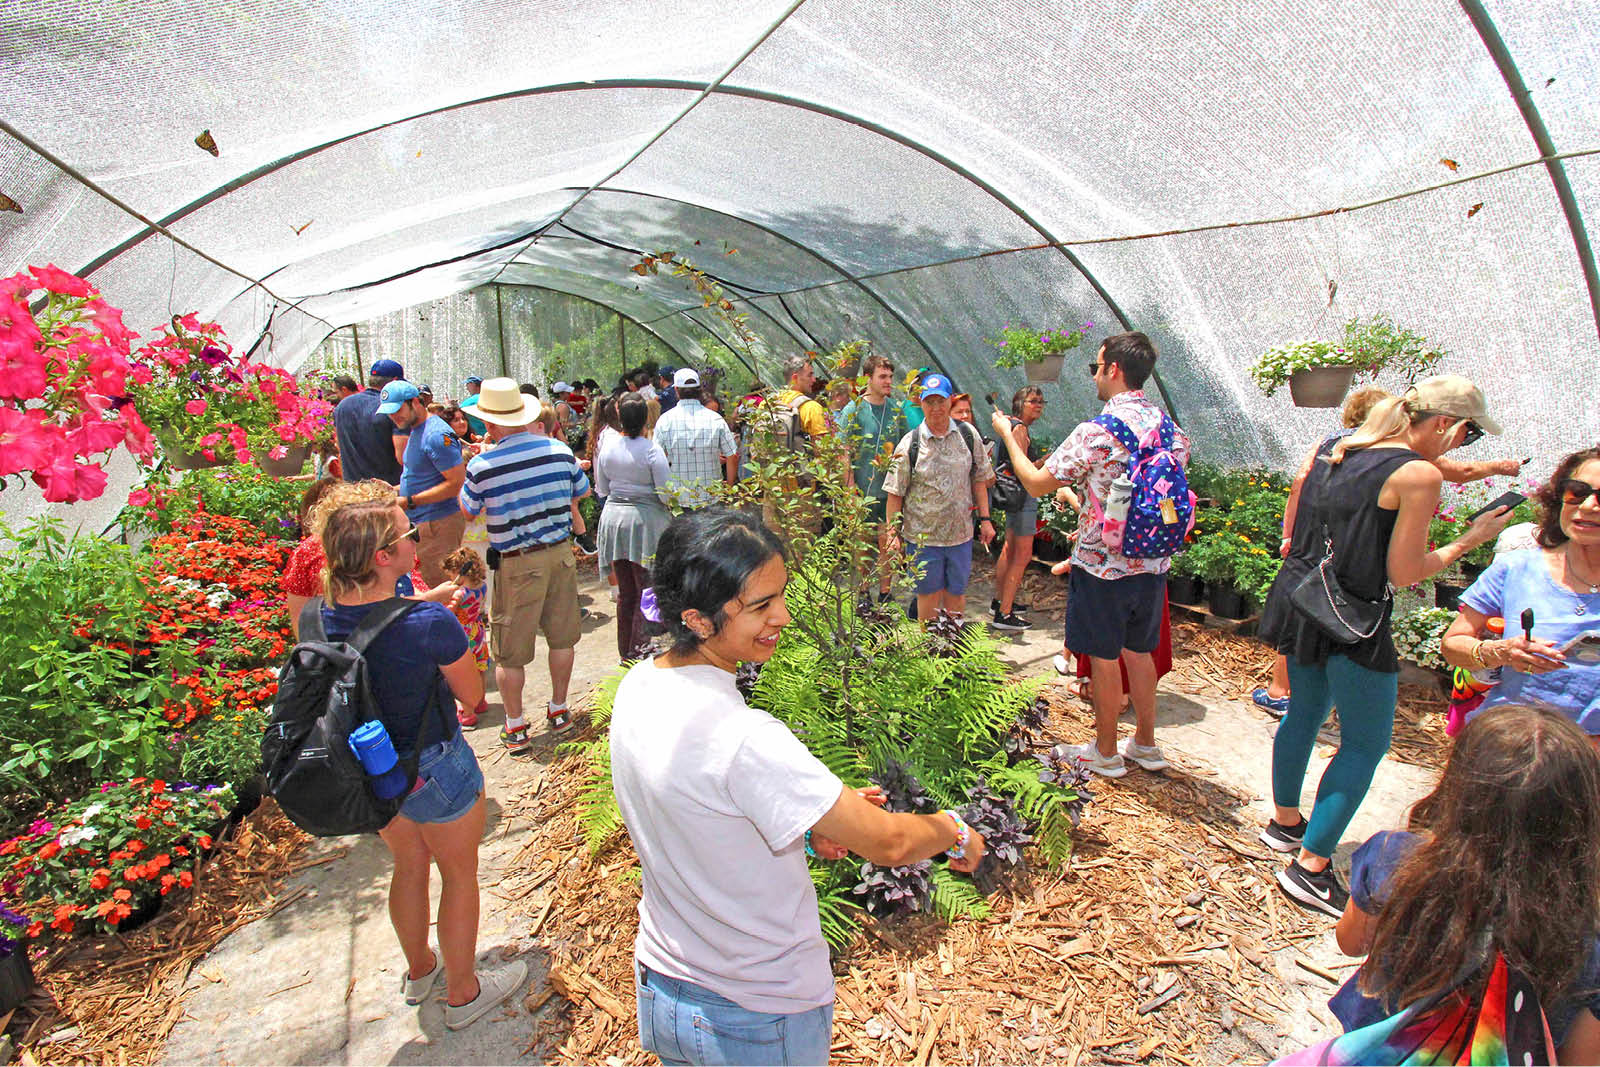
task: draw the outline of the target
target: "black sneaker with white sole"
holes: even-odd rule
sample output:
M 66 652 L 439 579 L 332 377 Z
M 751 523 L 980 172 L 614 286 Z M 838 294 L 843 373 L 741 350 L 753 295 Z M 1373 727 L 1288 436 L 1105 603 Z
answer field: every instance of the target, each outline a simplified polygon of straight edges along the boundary
M 1277 881 L 1284 893 L 1299 904 L 1325 913 L 1335 918 L 1342 917 L 1349 899 L 1349 893 L 1340 882 L 1331 865 L 1319 872 L 1312 872 L 1302 867 L 1297 860 L 1292 860 L 1288 866 L 1277 873 Z
M 996 610 L 991 621 L 991 627 L 997 631 L 1018 632 L 1031 628 L 1031 622 L 1014 613 L 1002 613 Z
M 1285 853 L 1297 851 L 1302 846 L 1307 824 L 1303 817 L 1295 826 L 1286 827 L 1273 820 L 1258 834 L 1258 840 L 1277 852 Z

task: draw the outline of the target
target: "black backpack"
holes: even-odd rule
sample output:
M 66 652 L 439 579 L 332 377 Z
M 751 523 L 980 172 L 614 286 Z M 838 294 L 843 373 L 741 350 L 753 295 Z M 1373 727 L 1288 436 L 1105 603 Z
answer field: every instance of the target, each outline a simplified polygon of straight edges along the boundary
M 992 467 L 996 477 L 995 483 L 990 489 L 991 510 L 1015 513 L 1027 504 L 1031 497 L 1016 475 L 1011 463 L 1007 447 L 1003 441 L 997 439 L 988 441 L 988 449 Z M 1020 424 L 1020 419 L 1008 416 L 1011 429 Z M 1038 461 L 1031 453 L 1033 448 L 1030 436 L 1029 460 Z
M 408 779 L 408 789 L 392 800 L 381 800 L 372 792 L 367 775 L 349 744 L 350 733 L 363 723 L 382 717 L 370 686 L 364 652 L 383 630 L 418 606 L 420 602 L 396 596 L 373 607 L 345 641 L 328 641 L 321 619 L 322 598 L 314 598 L 304 607 L 300 622 L 300 640 L 279 672 L 278 690 L 261 746 L 269 791 L 291 822 L 316 837 L 378 832 L 391 822 L 417 781 L 417 756 L 427 744 L 428 725 L 435 717 L 425 715 L 415 752 L 399 762 Z M 439 703 L 432 691 L 429 704 Z

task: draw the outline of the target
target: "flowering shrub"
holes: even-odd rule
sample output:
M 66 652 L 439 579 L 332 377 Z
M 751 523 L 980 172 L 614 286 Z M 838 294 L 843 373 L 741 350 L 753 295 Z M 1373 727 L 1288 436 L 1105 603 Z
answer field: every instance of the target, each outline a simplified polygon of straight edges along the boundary
M 998 337 L 988 339 L 988 343 L 1003 351 L 993 365 L 1001 368 L 1016 367 L 1026 363 L 1039 363 L 1048 355 L 1058 355 L 1078 347 L 1082 342 L 1086 332 L 1094 327 L 1092 322 L 1086 322 L 1080 327 L 1069 330 L 1061 326 L 1037 330 L 1030 327 L 1006 326 Z
M 1403 611 L 1397 610 L 1391 624 L 1394 643 L 1399 656 L 1426 668 L 1442 670 L 1447 666 L 1442 655 L 1441 641 L 1444 633 L 1457 617 L 1456 611 L 1431 606 L 1419 605 L 1412 609 Z
M 200 851 L 212 847 L 212 836 L 234 800 L 231 788 L 220 786 L 203 787 L 138 777 L 123 783 L 105 783 L 100 790 L 67 806 L 59 815 L 34 821 L 26 832 L 0 844 L 6 887 L 16 886 L 21 899 L 35 906 L 36 914 L 51 914 L 51 921 L 36 920 L 27 928 L 28 937 L 40 937 L 47 929 L 66 935 L 83 922 L 98 930 L 113 930 L 136 910 L 177 889 L 191 887 Z
M 0 487 L 8 474 L 29 475 L 50 502 L 72 502 L 99 497 L 107 484 L 102 457 L 122 444 L 143 460 L 153 451 L 150 434 L 139 413 L 123 399 L 132 373 L 128 357 L 131 334 L 121 323 L 121 312 L 107 305 L 89 283 L 51 265 L 0 280 Z M 42 289 L 45 302 L 36 316 L 28 307 Z
M 242 519 L 271 536 L 293 539 L 299 536 L 297 512 L 305 483 L 272 477 L 252 465 L 184 471 L 173 484 L 155 475 L 129 494 L 128 505 L 122 516 L 126 526 L 158 534 L 167 533 L 196 521 L 204 523 L 206 514 Z
M 130 392 L 143 415 L 156 429 L 159 440 L 212 461 L 251 462 L 258 451 L 280 460 L 291 445 L 315 440 L 331 420 L 331 406 L 311 387 L 303 397 L 292 375 L 284 370 L 242 358 L 236 360 L 219 324 L 200 322 L 194 313 L 175 317 L 135 354 L 136 367 Z
M 1470 526 L 1469 516 L 1508 489 L 1514 489 L 1532 498 L 1540 485 L 1537 479 L 1490 478 L 1479 482 L 1462 485 L 1446 482 L 1441 490 L 1440 503 L 1429 528 L 1429 551 L 1433 550 L 1462 536 Z M 1458 563 L 1487 567 L 1494 559 L 1494 541 L 1473 547 Z M 1515 506 L 1508 525 L 1538 521 L 1538 509 L 1531 498 Z
M 1188 547 L 1172 562 L 1175 573 L 1195 575 L 1211 583 L 1230 585 L 1261 604 L 1282 563 L 1278 552 L 1282 536 L 1282 522 L 1288 496 L 1288 481 L 1280 474 L 1263 470 L 1223 471 L 1201 468 L 1191 486 L 1199 492 L 1231 494 L 1218 498 L 1216 507 L 1199 509 Z
M 225 704 L 198 722 L 192 733 L 173 735 L 173 744 L 179 751 L 179 770 L 186 780 L 237 783 L 245 781 L 260 772 L 262 766 L 261 741 L 268 717 L 267 701 L 246 700 L 235 704 Z

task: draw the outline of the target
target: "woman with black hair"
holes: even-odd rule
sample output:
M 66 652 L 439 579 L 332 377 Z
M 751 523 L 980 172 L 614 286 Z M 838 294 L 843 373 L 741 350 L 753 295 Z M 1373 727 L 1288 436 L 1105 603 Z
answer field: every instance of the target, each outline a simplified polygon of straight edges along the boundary
M 642 591 L 650 585 L 649 565 L 656 551 L 657 540 L 672 518 L 666 506 L 670 470 L 667 458 L 656 442 L 642 436 L 649 411 L 646 400 L 638 394 L 627 394 L 617 402 L 621 436 L 609 442 L 596 458 L 593 467 L 595 490 L 607 502 L 600 516 L 597 543 L 600 570 L 614 577 L 618 591 L 617 636 L 619 659 L 625 662 L 635 657 L 638 645 L 645 641 L 644 620 L 640 607 Z
M 653 573 L 660 614 L 673 642 L 672 650 L 634 665 L 618 688 L 610 728 L 613 787 L 644 873 L 635 961 L 640 1043 L 666 1063 L 825 1064 L 831 1043 L 833 980 L 806 858 L 808 847 L 824 858 L 840 858 L 849 850 L 882 867 L 909 863 L 949 851 L 953 869 L 970 871 L 983 858 L 984 840 L 953 812 L 926 815 L 885 813 L 880 790 L 848 788 L 771 715 L 746 705 L 733 680 L 739 662 L 766 662 L 790 618 L 783 599 L 787 575 L 783 545 L 757 516 L 716 506 L 677 517 L 659 539 Z

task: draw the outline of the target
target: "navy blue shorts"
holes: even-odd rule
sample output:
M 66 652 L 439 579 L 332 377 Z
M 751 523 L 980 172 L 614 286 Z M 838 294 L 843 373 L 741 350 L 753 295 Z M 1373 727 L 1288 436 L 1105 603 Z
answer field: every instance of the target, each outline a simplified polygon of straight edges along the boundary
M 462 733 L 458 732 L 452 740 L 428 746 L 422 751 L 418 769 L 419 787 L 405 798 L 400 814 L 418 823 L 447 823 L 467 815 L 484 789 L 484 779 L 474 751 Z
M 921 576 L 916 580 L 914 588 L 917 595 L 928 595 L 933 593 L 944 592 L 954 595 L 963 595 L 969 584 L 973 561 L 972 541 L 953 546 L 921 546 L 916 551 L 915 562 L 923 568 Z
M 1079 566 L 1071 568 L 1066 612 L 1065 645 L 1073 653 L 1103 659 L 1117 659 L 1124 650 L 1142 653 L 1152 652 L 1158 647 L 1166 580 L 1166 574 L 1141 574 L 1113 580 L 1095 577 Z

